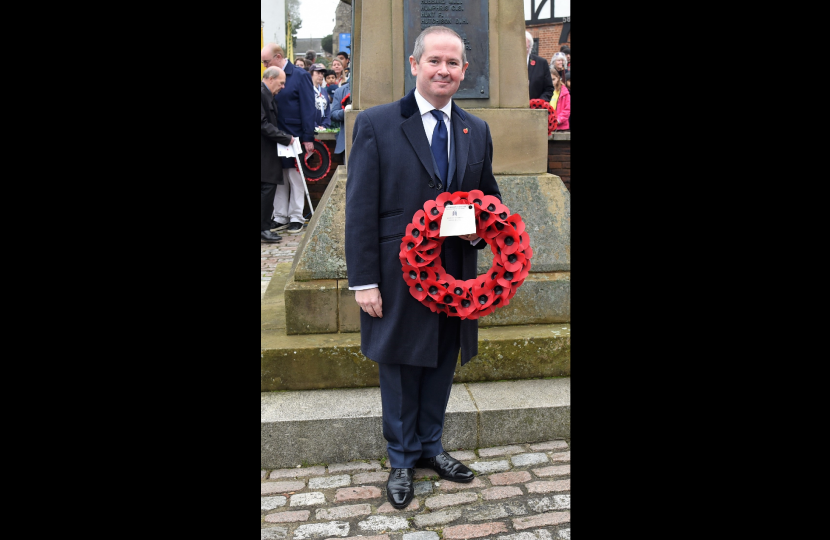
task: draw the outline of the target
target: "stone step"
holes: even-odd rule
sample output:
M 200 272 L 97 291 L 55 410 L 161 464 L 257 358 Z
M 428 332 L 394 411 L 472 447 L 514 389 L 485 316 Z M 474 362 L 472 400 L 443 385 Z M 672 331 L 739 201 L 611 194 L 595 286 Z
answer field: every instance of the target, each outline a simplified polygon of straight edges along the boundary
M 261 469 L 295 467 L 302 464 L 339 463 L 370 457 L 381 458 L 386 455 L 386 443 L 382 434 L 382 407 L 379 387 L 303 391 L 261 392 Z M 443 443 L 446 450 L 470 450 L 484 447 L 541 442 L 556 439 L 570 439 L 570 378 L 453 384 L 447 411 Z
M 360 333 L 286 335 L 284 288 L 291 270 L 291 263 L 278 264 L 267 291 L 261 302 L 261 391 L 306 390 L 316 389 L 377 387 L 379 383 L 377 364 L 360 353 Z M 454 382 L 458 383 L 570 376 L 570 323 L 483 327 L 479 330 L 479 355 L 465 366 L 457 369 Z

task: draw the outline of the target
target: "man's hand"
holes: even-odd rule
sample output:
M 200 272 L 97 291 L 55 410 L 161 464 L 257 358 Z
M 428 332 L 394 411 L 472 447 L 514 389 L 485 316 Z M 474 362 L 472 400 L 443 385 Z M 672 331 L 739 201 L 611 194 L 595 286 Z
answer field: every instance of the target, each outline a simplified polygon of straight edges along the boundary
M 313 152 L 314 148 L 314 146 L 313 142 L 304 142 L 303 145 L 307 154 Z
M 472 242 L 476 241 L 479 237 L 478 238 L 477 234 L 473 233 L 474 234 L 458 236 L 460 237 L 458 238 Z
M 295 140 L 293 136 L 292 135 L 289 145 L 286 146 L 293 146 L 294 140 Z
M 355 291 L 355 299 L 362 310 L 371 316 L 374 317 L 382 318 L 382 302 L 381 295 L 378 288 Z

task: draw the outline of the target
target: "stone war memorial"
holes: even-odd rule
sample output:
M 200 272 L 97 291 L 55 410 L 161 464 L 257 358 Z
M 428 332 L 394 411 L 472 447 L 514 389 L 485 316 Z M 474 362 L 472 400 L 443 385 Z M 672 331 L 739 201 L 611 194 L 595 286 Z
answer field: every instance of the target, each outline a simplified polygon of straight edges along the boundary
M 347 164 L 355 118 L 365 109 L 399 100 L 415 86 L 408 59 L 418 34 L 431 25 L 449 26 L 465 41 L 470 67 L 455 99 L 462 108 L 490 124 L 494 147 L 493 169 L 506 206 L 525 221 L 534 252 L 531 271 L 509 305 L 479 320 L 479 355 L 466 366 L 457 368 L 445 423 L 444 448 L 453 450 L 570 439 L 570 193 L 559 177 L 547 173 L 548 132 L 547 111 L 529 109 L 523 0 L 352 0 L 352 109 L 345 117 Z M 265 469 L 365 459 L 381 459 L 387 453 L 381 425 L 381 405 L 377 364 L 360 354 L 360 310 L 348 286 L 344 231 L 347 170 L 345 164 L 338 168 L 318 206 L 290 268 L 278 267 L 261 303 L 261 467 Z M 479 253 L 479 275 L 489 270 L 494 255 L 486 248 Z

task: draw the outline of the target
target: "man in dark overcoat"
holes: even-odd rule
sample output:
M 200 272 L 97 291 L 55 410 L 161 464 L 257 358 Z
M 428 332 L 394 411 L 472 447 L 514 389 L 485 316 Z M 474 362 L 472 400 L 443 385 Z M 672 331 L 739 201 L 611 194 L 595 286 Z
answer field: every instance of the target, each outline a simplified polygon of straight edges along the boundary
M 271 218 L 273 211 L 273 202 L 278 184 L 283 184 L 283 175 L 281 159 L 278 155 L 277 144 L 289 145 L 293 144 L 293 137 L 277 129 L 277 106 L 273 97 L 281 91 L 285 84 L 285 74 L 280 68 L 272 67 L 265 70 L 261 84 L 261 242 L 275 243 L 281 240 L 281 236 L 270 231 Z
M 464 44 L 458 34 L 446 27 L 437 26 L 426 29 L 417 40 L 410 61 L 412 74 L 416 77 L 416 89 L 397 102 L 368 109 L 357 115 L 349 159 L 346 201 L 346 253 L 349 284 L 361 309 L 361 351 L 379 365 L 384 431 L 391 470 L 387 486 L 387 498 L 395 508 L 407 508 L 414 495 L 414 467 L 431 467 L 440 477 L 457 482 L 470 482 L 475 477 L 471 471 L 444 451 L 441 440 L 445 413 L 460 348 L 462 365 L 478 354 L 478 321 L 436 314 L 412 297 L 402 275 L 399 253 L 406 226 L 426 202 L 445 192 L 480 190 L 485 194 L 502 198 L 492 171 L 493 146 L 488 124 L 462 110 L 452 101 L 468 66 Z M 442 247 L 442 263 L 447 272 L 459 280 L 476 278 L 477 252 L 488 244 L 474 235 L 446 238 Z
M 537 99 L 541 99 L 547 102 L 551 102 L 555 89 L 551 77 L 549 63 L 543 58 L 532 54 L 533 44 L 533 36 L 528 32 L 526 32 L 526 37 L 529 89 L 529 96 L 530 100 Z

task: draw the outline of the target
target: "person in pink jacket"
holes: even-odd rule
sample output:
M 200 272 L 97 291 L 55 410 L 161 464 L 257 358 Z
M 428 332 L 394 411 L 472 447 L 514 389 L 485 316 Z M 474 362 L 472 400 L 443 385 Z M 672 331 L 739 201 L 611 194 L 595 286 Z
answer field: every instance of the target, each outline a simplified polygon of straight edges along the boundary
M 568 89 L 563 83 L 561 78 L 555 67 L 551 67 L 550 71 L 555 91 L 550 103 L 554 110 L 558 125 L 555 131 L 569 131 L 570 105 L 570 93 Z

